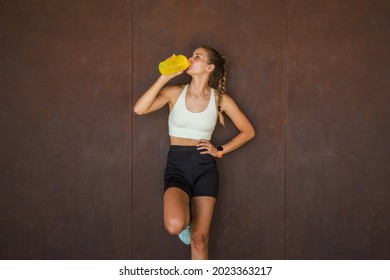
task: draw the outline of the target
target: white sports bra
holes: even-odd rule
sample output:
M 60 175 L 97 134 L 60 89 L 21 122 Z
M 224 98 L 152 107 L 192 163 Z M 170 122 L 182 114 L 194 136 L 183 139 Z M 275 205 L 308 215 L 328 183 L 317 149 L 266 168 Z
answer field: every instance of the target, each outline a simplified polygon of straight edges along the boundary
M 170 136 L 192 139 L 200 140 L 201 139 L 210 140 L 216 124 L 217 120 L 217 116 L 214 92 L 214 89 L 211 89 L 210 99 L 209 103 L 207 107 L 203 112 L 195 113 L 188 110 L 185 104 L 185 100 L 187 91 L 189 85 L 186 85 L 180 95 L 176 103 L 170 112 L 168 121 L 169 131 Z

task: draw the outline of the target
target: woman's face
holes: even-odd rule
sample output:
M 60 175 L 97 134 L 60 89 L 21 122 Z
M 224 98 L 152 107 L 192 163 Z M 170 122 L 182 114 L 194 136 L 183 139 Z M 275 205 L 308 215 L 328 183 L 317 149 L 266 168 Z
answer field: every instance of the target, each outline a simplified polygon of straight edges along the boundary
M 206 50 L 202 48 L 199 48 L 194 51 L 193 55 L 189 59 L 190 63 L 190 67 L 187 70 L 187 74 L 200 74 L 204 73 L 211 72 L 210 69 L 212 65 L 209 64 L 208 56 Z

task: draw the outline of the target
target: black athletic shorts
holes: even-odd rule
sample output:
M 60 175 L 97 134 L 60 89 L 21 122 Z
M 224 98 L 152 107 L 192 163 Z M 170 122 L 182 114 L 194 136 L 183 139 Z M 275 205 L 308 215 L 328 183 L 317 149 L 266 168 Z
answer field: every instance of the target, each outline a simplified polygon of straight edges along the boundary
M 219 189 L 219 175 L 215 158 L 208 154 L 200 154 L 200 150 L 197 150 L 197 146 L 179 146 L 171 145 L 167 157 L 167 162 L 164 177 L 165 185 L 164 192 L 171 187 L 178 187 L 187 193 L 190 198 L 196 196 L 209 196 L 217 198 Z

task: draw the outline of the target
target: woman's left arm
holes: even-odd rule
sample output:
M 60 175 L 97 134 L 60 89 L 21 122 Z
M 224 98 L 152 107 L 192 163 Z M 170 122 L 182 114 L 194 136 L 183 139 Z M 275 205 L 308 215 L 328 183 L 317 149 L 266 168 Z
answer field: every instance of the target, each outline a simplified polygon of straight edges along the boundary
M 234 124 L 240 132 L 232 140 L 225 144 L 221 145 L 223 148 L 223 154 L 228 153 L 240 147 L 255 137 L 255 131 L 252 125 L 245 115 L 238 106 L 232 98 L 226 94 L 224 94 L 222 99 L 221 110 L 225 112 L 228 117 L 232 120 Z M 218 151 L 215 146 L 208 141 L 201 140 L 199 144 L 197 145 L 199 149 L 206 148 L 206 152 L 201 152 L 205 154 L 207 153 L 212 155 L 216 157 L 218 155 Z

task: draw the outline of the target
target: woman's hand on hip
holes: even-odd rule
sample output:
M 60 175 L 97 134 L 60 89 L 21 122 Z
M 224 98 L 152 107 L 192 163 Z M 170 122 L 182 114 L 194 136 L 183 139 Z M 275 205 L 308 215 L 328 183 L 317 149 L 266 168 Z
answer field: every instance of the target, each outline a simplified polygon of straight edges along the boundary
M 214 157 L 217 157 L 218 153 L 218 152 L 216 148 L 210 141 L 206 140 L 199 140 L 198 144 L 196 146 L 198 150 L 201 150 L 200 154 L 209 154 Z

